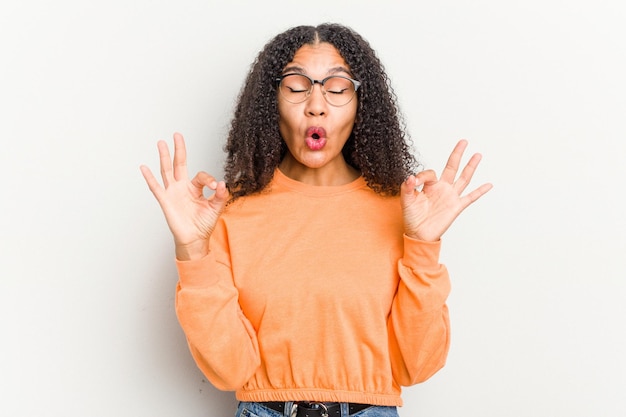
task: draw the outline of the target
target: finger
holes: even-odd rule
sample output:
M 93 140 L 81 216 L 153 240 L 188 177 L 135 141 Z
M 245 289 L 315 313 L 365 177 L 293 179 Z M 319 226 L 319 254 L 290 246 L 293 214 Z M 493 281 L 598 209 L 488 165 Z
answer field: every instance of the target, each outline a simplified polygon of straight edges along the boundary
M 201 190 L 205 187 L 215 190 L 217 186 L 217 181 L 214 177 L 209 174 L 205 172 L 198 172 L 191 181 L 192 185 L 200 190 Z
M 140 168 L 142 174 L 149 188 L 155 197 L 158 199 L 161 194 L 163 189 L 154 176 L 150 169 L 146 165 L 141 165 Z
M 174 179 L 172 171 L 172 164 L 168 146 L 165 141 L 160 140 L 157 144 L 159 152 L 160 162 L 160 170 L 163 181 L 164 187 L 167 188 Z
M 175 180 L 184 180 L 188 178 L 187 175 L 186 148 L 183 136 L 179 133 L 174 133 L 174 153 L 173 174 Z
M 205 172 L 199 172 L 191 181 L 193 186 L 197 189 L 200 195 L 205 186 L 215 192 L 209 199 L 212 203 L 218 207 L 222 207 L 229 199 L 229 193 L 224 181 L 218 181 L 211 175 Z
M 400 185 L 400 195 L 401 201 L 403 206 L 409 205 L 414 200 L 416 196 L 416 192 L 418 192 L 421 184 L 417 179 L 415 175 L 411 175 Z
M 465 196 L 461 198 L 462 205 L 462 209 L 464 209 L 476 201 L 494 187 L 491 183 L 485 183 Z
M 417 179 L 415 175 L 410 175 L 402 184 L 400 188 L 401 195 L 412 194 L 419 185 Z
M 454 182 L 460 163 L 462 157 L 465 150 L 467 146 L 467 141 L 463 139 L 458 142 L 449 157 L 446 164 L 441 176 L 441 180 L 447 182 L 451 184 Z
M 469 184 L 482 158 L 482 155 L 477 153 L 472 156 L 467 164 L 464 168 L 459 177 L 454 184 L 454 188 L 458 191 L 459 195 L 462 193 Z
M 214 199 L 214 203 L 215 203 L 223 207 L 227 202 L 229 200 L 230 196 L 228 189 L 224 181 L 219 181 L 215 190 Z
M 416 175 L 417 185 L 422 185 L 422 183 L 424 187 L 429 186 L 434 184 L 438 181 L 436 173 L 434 170 L 426 170 L 421 172 Z

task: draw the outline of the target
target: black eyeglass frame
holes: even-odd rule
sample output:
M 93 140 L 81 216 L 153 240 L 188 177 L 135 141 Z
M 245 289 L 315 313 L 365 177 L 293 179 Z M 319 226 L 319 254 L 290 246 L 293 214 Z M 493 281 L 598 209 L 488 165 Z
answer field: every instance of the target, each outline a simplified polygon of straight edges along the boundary
M 276 78 L 276 85 L 280 90 L 280 86 L 283 79 L 290 76 L 295 75 L 303 76 L 311 81 L 311 87 L 308 91 L 306 96 L 303 100 L 298 102 L 289 101 L 285 96 L 285 100 L 293 104 L 298 104 L 303 102 L 307 100 L 310 96 L 313 90 L 314 85 L 319 83 L 322 88 L 322 92 L 325 99 L 328 103 L 336 107 L 344 106 L 351 102 L 362 83 L 359 81 L 346 76 L 338 75 L 332 75 L 325 78 L 321 80 L 317 80 L 310 77 L 304 74 L 298 73 L 289 73 Z M 338 78 L 342 78 L 348 80 L 353 84 L 354 88 L 354 93 L 350 100 L 344 104 L 336 105 L 328 101 L 324 87 L 325 83 L 332 78 Z M 282 96 L 282 90 L 281 93 Z

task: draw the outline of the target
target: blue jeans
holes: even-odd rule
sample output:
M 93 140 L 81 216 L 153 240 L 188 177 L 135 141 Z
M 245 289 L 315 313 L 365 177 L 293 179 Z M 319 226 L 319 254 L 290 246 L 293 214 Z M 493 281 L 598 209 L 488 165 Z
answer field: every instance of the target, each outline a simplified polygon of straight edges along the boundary
M 280 412 L 265 407 L 259 403 L 253 402 L 240 402 L 236 415 L 236 417 L 290 417 L 291 404 L 289 402 L 284 414 Z M 354 414 L 350 415 L 348 411 L 348 403 L 341 403 L 341 416 L 329 416 L 333 417 L 398 417 L 397 408 L 393 406 L 373 406 L 365 409 Z

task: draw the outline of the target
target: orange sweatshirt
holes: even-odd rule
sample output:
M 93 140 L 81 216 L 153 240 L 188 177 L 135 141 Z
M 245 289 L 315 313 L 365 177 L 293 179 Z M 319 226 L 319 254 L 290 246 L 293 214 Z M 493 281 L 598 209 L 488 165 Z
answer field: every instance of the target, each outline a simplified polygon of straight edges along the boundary
M 367 187 L 363 177 L 344 186 L 327 187 L 311 186 L 290 179 L 277 170 L 267 191 L 239 199 L 225 209 L 211 237 L 209 254 L 201 260 L 177 262 L 179 274 L 176 302 L 177 315 L 188 340 L 190 350 L 199 368 L 219 390 L 236 390 L 237 399 L 243 401 L 325 401 L 366 403 L 378 405 L 402 405 L 400 388 L 426 380 L 444 365 L 449 347 L 449 322 L 446 301 L 450 288 L 447 269 L 438 262 L 440 243 L 416 241 L 403 235 L 403 221 L 399 198 L 380 196 Z

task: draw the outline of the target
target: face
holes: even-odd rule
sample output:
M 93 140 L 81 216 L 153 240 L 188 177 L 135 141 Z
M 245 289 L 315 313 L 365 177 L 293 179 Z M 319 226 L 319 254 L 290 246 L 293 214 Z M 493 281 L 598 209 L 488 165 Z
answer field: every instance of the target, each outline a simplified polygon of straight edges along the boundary
M 295 104 L 287 100 L 278 92 L 279 129 L 289 151 L 281 163 L 280 170 L 288 176 L 306 182 L 316 182 L 307 180 L 318 178 L 322 184 L 343 183 L 354 178 L 343 179 L 343 177 L 354 177 L 354 171 L 345 161 L 341 152 L 352 131 L 356 116 L 357 102 L 356 94 L 348 104 L 339 107 L 329 104 L 324 97 L 320 84 L 315 84 L 309 97 L 301 103 Z M 315 80 L 321 80 L 333 74 L 353 78 L 345 61 L 333 45 L 326 43 L 321 43 L 316 45 L 303 45 L 295 54 L 293 60 L 284 69 L 282 75 L 295 73 L 304 74 Z

